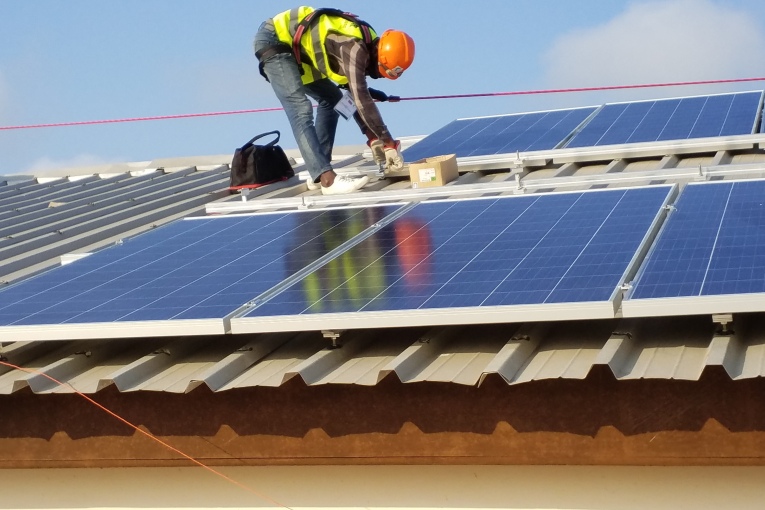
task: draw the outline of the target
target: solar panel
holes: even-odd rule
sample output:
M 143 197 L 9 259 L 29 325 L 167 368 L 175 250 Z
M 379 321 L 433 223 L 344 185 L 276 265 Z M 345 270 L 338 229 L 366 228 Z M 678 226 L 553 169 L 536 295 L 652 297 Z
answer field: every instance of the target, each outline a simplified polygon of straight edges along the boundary
M 663 230 L 639 274 L 623 306 L 625 316 L 690 314 L 761 310 L 765 297 L 765 181 L 756 181 L 689 184 L 681 194 Z
M 585 147 L 619 144 L 674 140 L 750 134 L 754 131 L 758 108 L 761 102 L 762 91 L 625 103 L 606 104 L 566 145 L 567 148 Z
M 404 156 L 407 161 L 414 161 L 424 158 L 455 153 L 458 157 L 481 156 L 554 149 L 596 109 L 592 107 L 508 115 L 460 119 L 454 121 L 423 139 L 404 151 Z
M 186 334 L 223 333 L 223 318 L 250 300 L 333 250 L 398 208 L 393 206 L 190 219 L 177 221 L 0 291 L 0 335 L 9 340 L 40 339 L 66 337 L 67 328 L 92 331 L 94 337 L 157 335 L 157 321 L 170 321 L 162 326 L 177 332 L 178 322 L 198 321 Z M 145 332 L 130 326 L 150 320 L 152 327 Z
M 668 185 L 655 187 L 421 203 L 336 259 L 231 322 L 234 333 L 270 330 L 390 326 L 395 316 L 395 325 L 419 325 L 480 322 L 508 322 L 533 319 L 613 317 L 616 291 L 635 263 L 636 255 L 652 229 L 656 229 L 658 214 L 674 188 Z

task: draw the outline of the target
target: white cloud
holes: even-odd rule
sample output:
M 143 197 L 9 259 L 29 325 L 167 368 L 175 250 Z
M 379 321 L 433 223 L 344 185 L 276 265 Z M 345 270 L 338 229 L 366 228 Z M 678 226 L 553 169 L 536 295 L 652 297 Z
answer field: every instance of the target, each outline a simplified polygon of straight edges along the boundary
M 545 56 L 545 72 L 548 85 L 577 87 L 608 85 L 619 85 L 740 78 L 762 76 L 765 59 L 765 36 L 762 29 L 747 12 L 721 5 L 709 0 L 669 0 L 632 3 L 623 14 L 602 25 L 588 29 L 572 31 L 555 40 Z

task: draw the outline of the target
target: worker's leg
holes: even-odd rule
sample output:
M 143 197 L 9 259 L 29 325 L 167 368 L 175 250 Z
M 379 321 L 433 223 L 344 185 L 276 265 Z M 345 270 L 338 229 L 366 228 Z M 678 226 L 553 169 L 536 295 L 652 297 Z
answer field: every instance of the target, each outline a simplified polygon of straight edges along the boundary
M 325 78 L 314 82 L 306 86 L 307 92 L 317 103 L 317 108 L 315 124 L 317 135 L 323 151 L 327 158 L 331 160 L 332 153 L 338 121 L 339 115 L 334 108 L 342 96 L 341 90 L 331 81 Z
M 308 171 L 314 182 L 318 182 L 321 174 L 332 169 L 330 161 L 320 140 L 314 122 L 312 104 L 306 95 L 307 89 L 303 86 L 300 72 L 294 57 L 288 53 L 279 53 L 264 60 L 263 65 L 266 74 L 278 99 L 281 103 L 290 122 L 295 139 Z M 256 36 L 254 44 L 255 52 L 278 43 L 275 34 L 266 27 L 261 27 Z
M 340 115 L 334 108 L 342 97 L 342 91 L 333 82 L 325 78 L 313 82 L 305 86 L 306 93 L 317 102 L 317 110 L 315 126 L 319 141 L 326 156 L 331 161 L 332 151 L 334 143 L 338 120 Z M 342 174 L 333 179 L 329 185 L 323 182 L 329 173 L 322 175 L 322 194 L 341 194 L 353 192 L 362 188 L 369 180 L 368 175 L 357 176 Z

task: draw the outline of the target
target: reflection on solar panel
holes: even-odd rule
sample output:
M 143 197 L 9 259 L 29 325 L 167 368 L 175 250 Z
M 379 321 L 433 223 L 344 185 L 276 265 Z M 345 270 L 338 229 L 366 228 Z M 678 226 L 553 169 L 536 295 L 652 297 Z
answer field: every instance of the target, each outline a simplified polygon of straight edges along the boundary
M 588 122 L 586 126 L 565 145 L 569 148 L 698 138 L 749 134 L 753 132 L 762 95 L 762 91 L 741 93 L 612 104 L 607 104 Z
M 577 305 L 600 303 L 597 313 L 613 318 L 615 294 L 651 229 L 656 227 L 658 214 L 674 188 L 667 186 L 474 200 L 421 203 L 342 255 L 240 318 L 232 319 L 232 332 L 254 331 L 270 320 L 270 328 L 286 327 L 282 316 L 295 316 L 295 323 L 286 325 L 289 329 L 348 326 L 350 320 L 363 327 L 390 325 L 390 313 L 397 312 L 395 324 L 442 324 L 454 319 L 461 323 L 511 321 L 514 307 L 529 321 L 529 305 L 544 312 L 546 321 L 552 318 L 544 305 L 555 305 L 563 315 L 577 309 Z M 499 312 L 490 318 L 480 314 L 471 319 L 466 314 L 470 310 Z M 323 314 L 335 315 L 328 322 L 310 323 L 311 317 L 321 319 Z M 369 312 L 381 322 L 369 322 L 363 312 Z M 433 312 L 443 312 L 434 320 Z
M 407 161 L 415 161 L 423 158 L 454 153 L 459 157 L 479 156 L 554 149 L 593 112 L 595 108 L 572 109 L 456 120 L 425 138 L 403 152 Z
M 65 325 L 88 323 L 114 323 L 223 318 L 253 298 L 347 241 L 398 207 L 373 207 L 365 209 L 333 210 L 195 219 L 178 221 L 0 291 L 0 332 L 4 326 Z M 131 336 L 131 332 L 123 327 L 123 336 Z
M 673 303 L 690 304 L 692 308 L 686 311 L 675 309 L 674 313 L 698 313 L 738 311 L 747 311 L 747 303 L 761 310 L 765 291 L 765 181 L 746 181 L 697 184 L 689 184 L 681 194 L 672 213 L 637 279 L 628 299 L 623 303 L 625 314 L 636 315 L 648 312 L 671 313 Z M 677 298 L 692 298 L 685 301 Z

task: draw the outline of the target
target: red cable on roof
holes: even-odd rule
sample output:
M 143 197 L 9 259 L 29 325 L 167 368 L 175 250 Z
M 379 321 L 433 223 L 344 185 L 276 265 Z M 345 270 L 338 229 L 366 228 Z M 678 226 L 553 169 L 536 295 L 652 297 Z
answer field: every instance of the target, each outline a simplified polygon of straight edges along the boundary
M 400 101 L 467 98 L 482 97 L 565 93 L 631 89 L 699 85 L 752 82 L 765 81 L 765 77 L 695 81 L 646 84 L 590 87 L 502 92 L 430 96 L 406 97 L 401 97 Z M 201 117 L 229 115 L 249 113 L 260 113 L 284 110 L 280 107 L 200 113 L 169 115 L 101 120 L 81 121 L 27 125 L 5 126 L 0 126 L 0 131 L 56 127 L 119 123 Z

